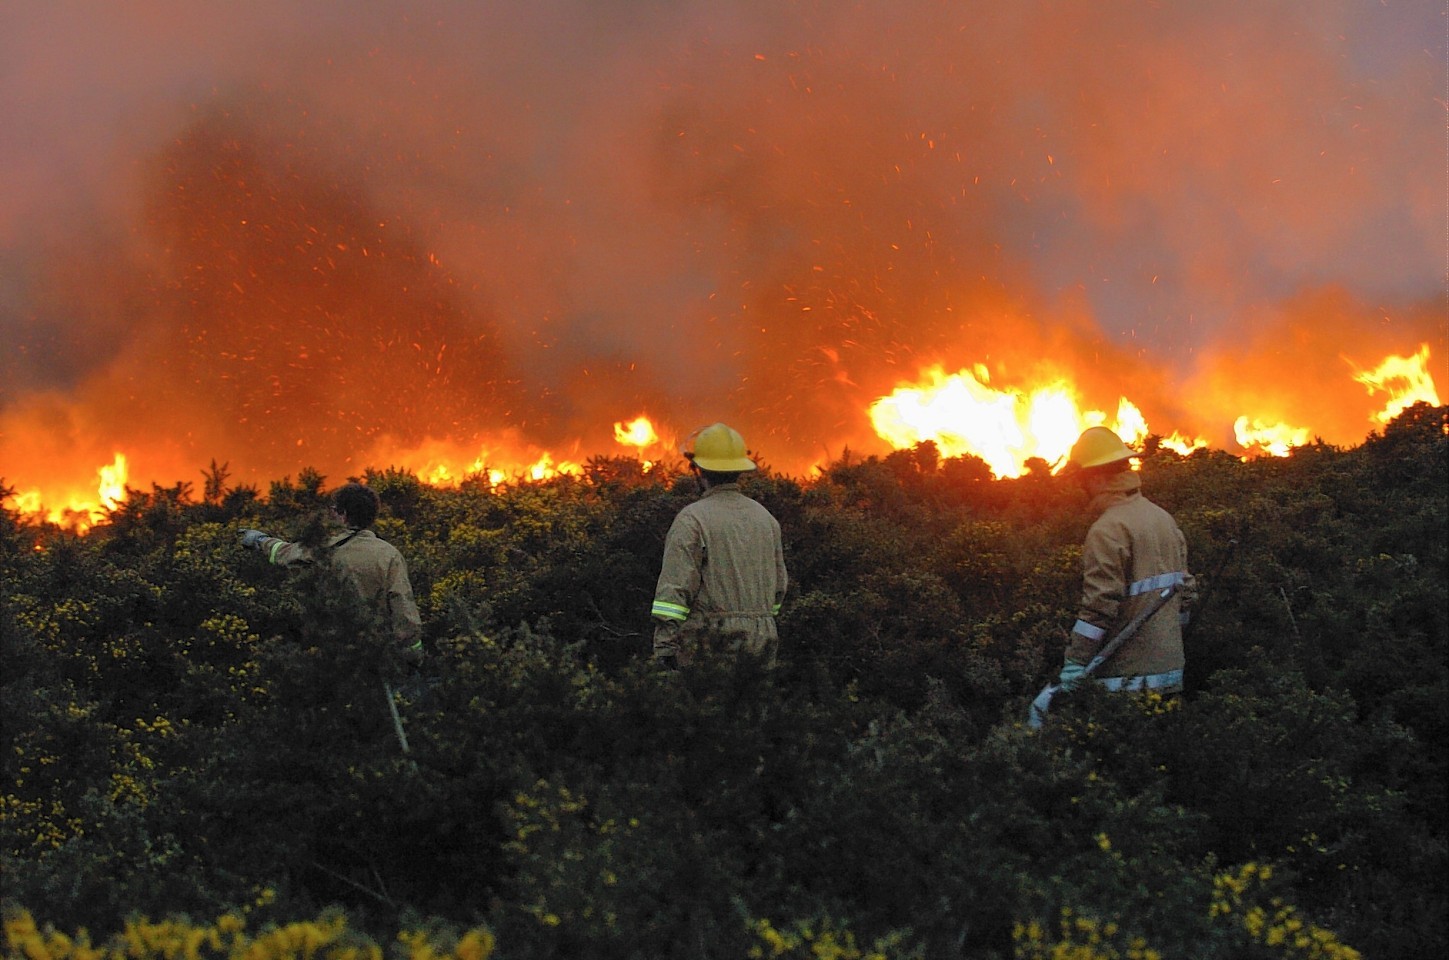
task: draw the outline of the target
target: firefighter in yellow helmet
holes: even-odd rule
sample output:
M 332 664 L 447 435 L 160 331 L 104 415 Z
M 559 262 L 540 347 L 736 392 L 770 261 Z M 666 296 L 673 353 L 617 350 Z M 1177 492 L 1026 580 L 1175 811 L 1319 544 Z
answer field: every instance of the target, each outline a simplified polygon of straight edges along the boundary
M 654 657 L 668 666 L 686 665 L 703 631 L 729 636 L 734 649 L 746 649 L 774 663 L 778 644 L 776 620 L 787 586 L 780 525 L 764 506 L 740 492 L 739 476 L 756 469 L 740 434 L 721 422 L 699 429 L 687 439 L 683 453 L 701 486 L 701 498 L 681 510 L 668 530 L 652 611 L 655 620 Z
M 1155 605 L 1161 605 L 1141 621 L 1109 658 L 1093 667 L 1091 679 L 1112 690 L 1152 689 L 1166 694 L 1182 690 L 1185 661 L 1182 633 L 1195 592 L 1195 580 L 1188 570 L 1186 539 L 1171 514 L 1141 495 L 1141 477 L 1131 469 L 1132 452 L 1112 430 L 1098 426 L 1085 430 L 1070 451 L 1067 473 L 1077 478 L 1090 498 L 1089 512 L 1097 515 L 1084 541 L 1082 594 L 1058 679 L 1059 688 L 1068 689 L 1083 681 L 1089 666 L 1109 642 Z

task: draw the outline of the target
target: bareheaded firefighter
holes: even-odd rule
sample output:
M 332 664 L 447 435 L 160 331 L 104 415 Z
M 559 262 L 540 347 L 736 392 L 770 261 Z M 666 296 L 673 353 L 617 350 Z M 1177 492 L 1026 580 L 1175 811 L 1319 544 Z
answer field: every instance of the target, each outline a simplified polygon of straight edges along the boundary
M 774 664 L 778 643 L 776 620 L 788 584 L 779 523 L 764 506 L 740 492 L 739 476 L 757 469 L 740 434 L 724 423 L 715 423 L 695 431 L 685 442 L 683 453 L 701 489 L 701 498 L 679 511 L 668 532 L 652 609 L 655 625 L 653 655 L 664 666 L 686 666 L 703 634 L 726 636 L 733 650 L 746 650 Z
M 333 494 L 330 518 L 334 525 L 345 528 L 328 538 L 325 547 L 335 568 L 355 587 L 361 600 L 376 610 L 391 640 L 389 651 L 398 664 L 416 666 L 423 661 L 422 627 L 405 561 L 396 548 L 380 538 L 370 529 L 378 514 L 380 503 L 376 492 L 362 484 L 350 481 Z M 241 533 L 241 546 L 259 551 L 272 564 L 287 566 L 312 562 L 315 556 L 304 545 L 273 537 L 259 530 L 249 529 Z
M 1070 452 L 1067 473 L 1075 477 L 1090 498 L 1088 513 L 1095 516 L 1082 548 L 1083 577 L 1081 598 L 1057 682 L 1065 690 L 1084 681 L 1092 664 L 1091 680 L 1111 690 L 1151 690 L 1166 694 L 1182 691 L 1185 661 L 1183 630 L 1195 593 L 1195 581 L 1188 568 L 1186 539 L 1171 514 L 1142 495 L 1140 475 L 1132 469 L 1133 452 L 1111 429 L 1095 425 L 1082 433 Z M 1127 636 L 1105 660 L 1096 662 L 1114 638 Z

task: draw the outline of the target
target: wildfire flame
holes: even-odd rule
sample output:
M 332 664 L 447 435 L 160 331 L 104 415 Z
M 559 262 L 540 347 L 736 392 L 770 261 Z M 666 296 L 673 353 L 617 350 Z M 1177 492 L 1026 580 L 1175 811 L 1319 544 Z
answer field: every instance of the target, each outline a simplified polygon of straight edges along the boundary
M 1238 444 L 1252 455 L 1257 454 L 1285 457 L 1290 455 L 1292 448 L 1306 444 L 1309 439 L 1309 429 L 1294 427 L 1281 423 L 1268 423 L 1243 415 L 1234 422 L 1234 433 Z
M 581 475 L 583 467 L 577 448 L 567 456 L 555 451 L 539 450 L 510 433 L 500 438 L 496 443 L 473 450 L 445 441 L 431 442 L 406 450 L 391 449 L 387 441 L 380 444 L 374 458 L 412 472 L 429 485 L 441 487 L 457 486 L 466 481 L 481 480 L 494 487 L 517 481 L 540 481 L 567 475 Z M 659 443 L 659 432 L 646 416 L 641 415 L 628 422 L 614 422 L 614 441 L 638 454 Z M 643 460 L 646 468 L 652 461 Z
M 628 423 L 618 422 L 614 423 L 614 435 L 617 442 L 622 445 L 635 447 L 642 449 L 658 443 L 659 437 L 651 421 L 646 416 L 640 416 Z
M 1066 375 L 1028 386 L 993 386 L 987 366 L 980 364 L 949 374 L 941 364 L 928 368 L 917 383 L 904 383 L 868 405 L 869 420 L 878 437 L 894 449 L 904 449 L 932 440 L 945 458 L 968 455 L 982 459 L 999 479 L 1023 476 L 1034 458 L 1059 469 L 1076 438 L 1089 426 L 1107 425 L 1130 445 L 1139 445 L 1154 433 L 1141 408 L 1128 397 L 1120 397 L 1112 414 L 1085 405 L 1075 384 Z M 383 438 L 370 453 L 370 461 L 410 471 L 426 484 L 443 488 L 478 479 L 491 486 L 581 474 L 583 457 L 576 442 L 571 453 L 536 448 L 508 430 L 494 442 L 469 449 L 451 441 L 433 441 L 403 449 Z M 80 485 L 24 488 L 13 494 L 13 507 L 23 515 L 85 532 L 126 499 L 130 460 L 120 451 L 95 471 L 94 495 Z M 1385 405 L 1372 415 L 1372 423 L 1387 423 L 1417 402 L 1441 405 L 1429 367 L 1430 349 L 1427 343 L 1408 356 L 1391 354 L 1370 370 L 1356 369 L 1352 378 L 1373 394 L 1387 394 Z M 1244 413 L 1234 420 L 1231 432 L 1245 459 L 1257 456 L 1285 457 L 1311 440 L 1311 429 Z M 613 422 L 613 440 L 652 467 L 644 452 L 661 445 L 661 433 L 649 417 L 642 415 Z M 1158 438 L 1159 445 L 1184 455 L 1211 445 L 1202 437 L 1176 431 Z
M 1021 477 L 1027 470 L 1027 462 L 1034 458 L 1060 465 L 1083 430 L 1090 426 L 1106 425 L 1131 445 L 1148 437 L 1148 423 L 1138 407 L 1125 397 L 1120 398 L 1114 418 L 1099 410 L 1083 408 L 1075 388 L 1064 378 L 1033 388 L 992 388 L 988 369 L 979 363 L 971 370 L 948 374 L 941 365 L 930 368 L 919 385 L 904 385 L 870 405 L 870 419 L 878 435 L 899 450 L 928 440 L 934 442 L 944 457 L 971 455 L 982 459 L 998 478 Z M 1189 450 L 1207 442 L 1178 438 L 1175 443 Z
M 541 481 L 568 475 L 581 475 L 583 471 L 581 444 L 573 444 L 569 453 L 540 449 L 520 438 L 515 432 L 506 431 L 490 443 L 470 448 L 450 441 L 431 441 L 408 448 L 402 448 L 386 438 L 377 444 L 368 459 L 412 472 L 428 486 L 455 487 L 465 482 L 481 481 L 492 487 L 518 482 Z M 659 433 L 649 417 L 641 415 L 627 422 L 619 421 L 613 425 L 614 441 L 637 455 L 660 442 Z M 652 461 L 642 460 L 646 468 Z
M 1372 371 L 1355 372 L 1354 379 L 1366 387 L 1370 395 L 1381 392 L 1388 393 L 1390 398 L 1384 409 L 1375 415 L 1379 422 L 1388 423 L 1409 407 L 1421 401 L 1437 407 L 1441 404 L 1429 368 L 1430 346 L 1425 342 L 1413 356 L 1390 355 Z
M 1200 438 L 1189 439 L 1178 431 L 1160 440 L 1160 445 L 1181 455 L 1186 456 L 1199 449 L 1204 449 L 1208 447 L 1208 442 Z
M 1032 457 L 1059 464 L 1083 429 L 1096 425 L 1110 426 L 1129 445 L 1139 444 L 1152 432 L 1139 407 L 1126 397 L 1121 398 L 1113 421 L 1101 410 L 1083 409 L 1076 388 L 1064 378 L 1030 388 L 992 388 L 988 369 L 981 364 L 949 375 L 940 364 L 929 368 L 917 384 L 904 384 L 870 405 L 870 420 L 878 435 L 898 450 L 929 440 L 934 442 L 944 456 L 974 455 L 987 463 L 997 478 L 1021 477 Z M 1372 393 L 1388 393 L 1388 403 L 1372 419 L 1385 424 L 1417 402 L 1441 404 L 1429 369 L 1430 351 L 1427 342 L 1412 356 L 1390 355 L 1372 370 L 1356 372 L 1354 378 Z M 1243 414 L 1234 421 L 1233 433 L 1246 458 L 1263 455 L 1285 457 L 1311 440 L 1311 429 Z M 1184 455 L 1208 446 L 1208 441 L 1175 431 L 1159 440 L 1162 446 Z
M 113 509 L 125 500 L 128 475 L 128 460 L 124 453 L 116 452 L 111 463 L 96 469 L 97 484 L 94 498 L 79 488 L 48 494 L 37 487 L 15 492 L 15 508 L 25 515 L 52 523 L 71 527 L 83 533 L 102 519 L 106 512 Z

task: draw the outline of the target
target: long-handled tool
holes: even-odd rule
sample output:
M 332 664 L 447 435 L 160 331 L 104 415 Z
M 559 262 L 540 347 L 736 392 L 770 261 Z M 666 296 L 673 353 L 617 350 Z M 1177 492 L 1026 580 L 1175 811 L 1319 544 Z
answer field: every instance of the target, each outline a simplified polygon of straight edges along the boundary
M 410 748 L 395 699 L 395 692 L 392 684 L 384 679 L 383 686 L 395 731 L 403 753 L 410 754 Z
M 1111 640 L 1104 646 L 1085 668 L 1083 676 L 1091 676 L 1104 663 L 1154 615 L 1167 603 L 1178 590 L 1178 584 L 1172 584 L 1156 593 L 1155 597 Z M 1047 684 L 1032 702 L 1029 709 L 1028 724 L 1033 730 L 1039 728 L 1044 720 L 1053 698 L 1062 688 L 1061 684 L 1052 682 Z

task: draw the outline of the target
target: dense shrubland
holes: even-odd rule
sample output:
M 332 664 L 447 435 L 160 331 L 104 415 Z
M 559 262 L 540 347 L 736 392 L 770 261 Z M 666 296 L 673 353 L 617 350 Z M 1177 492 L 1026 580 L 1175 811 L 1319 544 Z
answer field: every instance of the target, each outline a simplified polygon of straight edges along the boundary
M 1344 956 L 1439 956 L 1446 912 L 1446 493 L 1449 487 L 1445 410 L 1418 406 L 1350 451 L 1314 445 L 1287 459 L 1242 463 L 1223 453 L 1150 452 L 1142 466 L 1148 495 L 1177 514 L 1207 595 L 1189 640 L 1189 692 L 1177 701 L 1086 693 L 1062 700 L 1042 732 L 1024 730 L 1025 704 L 1057 667 L 1075 599 L 1084 499 L 1043 471 L 994 482 L 977 460 L 938 460 L 932 447 L 837 463 L 808 482 L 764 473 L 747 486 L 782 522 L 793 585 L 781 622 L 781 666 L 713 654 L 675 675 L 649 665 L 649 607 L 665 529 L 693 492 L 685 479 L 623 460 L 594 460 L 582 478 L 440 491 L 394 469 L 367 475 L 385 503 L 378 530 L 407 556 L 428 632 L 430 685 L 405 684 L 406 756 L 389 715 L 366 622 L 320 569 L 287 574 L 237 547 L 241 527 L 315 539 L 329 480 L 309 470 L 260 490 L 232 486 L 214 463 L 199 498 L 187 483 L 138 491 L 82 538 L 0 513 L 4 751 L 0 833 L 9 956 L 100 956 L 110 932 L 116 956 L 220 956 L 351 955 L 546 957 L 949 957 Z M 97 954 L 63 934 L 88 928 Z

